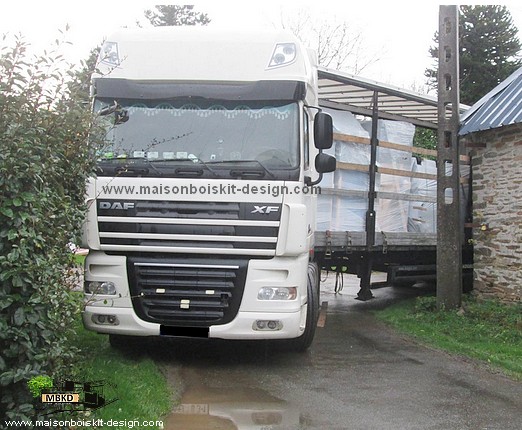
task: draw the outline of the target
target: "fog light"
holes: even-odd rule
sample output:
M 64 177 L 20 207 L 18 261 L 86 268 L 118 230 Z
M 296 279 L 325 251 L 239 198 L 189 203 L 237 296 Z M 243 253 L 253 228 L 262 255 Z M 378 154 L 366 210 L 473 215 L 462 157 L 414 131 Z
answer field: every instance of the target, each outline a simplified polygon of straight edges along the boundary
M 118 316 L 113 315 L 97 314 L 93 314 L 91 318 L 91 319 L 95 324 L 100 325 L 119 325 L 119 321 L 117 317 Z
M 252 326 L 253 330 L 258 331 L 278 331 L 282 329 L 283 328 L 283 324 L 281 321 L 277 320 L 256 320 L 253 324 Z
M 84 287 L 84 291 L 91 294 L 110 295 L 116 295 L 116 288 L 114 283 L 110 281 L 87 281 Z
M 292 300 L 296 299 L 297 295 L 297 287 L 262 287 L 258 293 L 258 300 Z

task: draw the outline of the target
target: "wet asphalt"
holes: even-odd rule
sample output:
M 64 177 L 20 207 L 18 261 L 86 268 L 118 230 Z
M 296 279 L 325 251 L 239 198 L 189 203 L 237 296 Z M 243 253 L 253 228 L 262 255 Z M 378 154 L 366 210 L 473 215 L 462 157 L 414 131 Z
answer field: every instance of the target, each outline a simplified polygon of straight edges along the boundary
M 428 286 L 401 288 L 384 287 L 373 291 L 375 298 L 367 303 L 355 300 L 358 289 L 355 278 L 345 278 L 344 289 L 334 294 L 332 275 L 322 283 L 321 302 L 328 302 L 324 327 L 318 327 L 312 347 L 305 353 L 291 352 L 282 345 L 265 342 L 246 342 L 160 339 L 150 342 L 148 353 L 162 368 L 174 390 L 180 393 L 172 412 L 165 420 L 165 429 L 205 429 L 209 430 L 244 429 L 312 429 L 331 430 L 372 429 L 511 430 L 522 430 L 522 385 L 473 361 L 425 347 L 398 333 L 376 320 L 370 311 L 387 306 L 403 298 L 431 292 Z

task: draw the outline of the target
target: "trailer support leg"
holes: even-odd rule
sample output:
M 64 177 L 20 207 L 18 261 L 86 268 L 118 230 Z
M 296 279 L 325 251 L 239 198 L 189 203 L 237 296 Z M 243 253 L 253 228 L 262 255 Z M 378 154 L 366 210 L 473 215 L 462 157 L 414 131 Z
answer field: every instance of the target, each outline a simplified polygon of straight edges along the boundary
M 371 250 L 375 243 L 375 236 L 376 214 L 375 210 L 376 188 L 376 176 L 377 148 L 379 144 L 378 137 L 378 92 L 374 90 L 372 101 L 372 123 L 371 146 L 370 156 L 369 179 L 368 202 L 368 209 L 366 215 L 366 252 L 361 261 L 358 272 L 360 279 L 360 289 L 356 299 L 364 301 L 372 299 L 374 297 L 370 289 L 372 268 L 372 259 Z
M 371 284 L 372 264 L 372 259 L 371 255 L 369 255 L 364 257 L 361 263 L 359 274 L 360 280 L 360 289 L 358 293 L 356 298 L 357 300 L 366 301 L 374 298 L 370 288 Z

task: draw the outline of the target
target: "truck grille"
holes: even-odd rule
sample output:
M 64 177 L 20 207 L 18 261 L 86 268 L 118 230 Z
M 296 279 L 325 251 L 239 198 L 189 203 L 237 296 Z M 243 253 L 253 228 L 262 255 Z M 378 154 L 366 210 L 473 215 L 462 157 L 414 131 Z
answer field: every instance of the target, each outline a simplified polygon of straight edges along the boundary
M 130 257 L 128 261 L 128 274 L 133 306 L 138 316 L 145 321 L 171 326 L 186 326 L 197 327 L 228 323 L 234 318 L 239 309 L 244 287 L 248 262 L 244 260 L 186 259 L 147 259 Z
M 275 204 L 216 202 L 141 201 L 128 201 L 104 200 L 98 202 L 98 225 L 101 250 L 108 251 L 134 252 L 187 253 L 205 254 L 271 256 L 275 255 L 281 212 L 281 204 Z

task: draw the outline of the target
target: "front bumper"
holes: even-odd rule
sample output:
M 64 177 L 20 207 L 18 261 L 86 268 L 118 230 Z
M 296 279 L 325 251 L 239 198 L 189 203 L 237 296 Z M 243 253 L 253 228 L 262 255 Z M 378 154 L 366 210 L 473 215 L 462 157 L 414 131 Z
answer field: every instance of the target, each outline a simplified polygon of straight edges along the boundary
M 222 324 L 210 324 L 208 326 L 208 338 L 233 339 L 287 339 L 299 337 L 304 331 L 306 323 L 306 276 L 309 256 L 305 254 L 298 257 L 286 258 L 278 257 L 268 260 L 250 260 L 245 287 L 238 312 L 230 321 Z M 136 336 L 158 336 L 162 333 L 169 332 L 169 326 L 162 326 L 160 322 L 148 322 L 139 317 L 132 304 L 127 276 L 127 258 L 122 256 L 110 256 L 101 252 L 91 254 L 87 257 L 85 274 L 88 281 L 112 281 L 116 286 L 118 295 L 112 296 L 93 297 L 86 295 L 86 305 L 83 314 L 84 325 L 87 329 L 102 333 Z M 289 301 L 263 301 L 256 298 L 260 287 L 267 286 L 297 286 L 299 290 L 298 299 Z M 255 324 L 258 320 L 278 322 L 278 328 L 273 330 L 255 330 Z M 97 324 L 97 315 L 116 316 L 118 324 Z M 190 324 L 173 325 L 181 332 Z M 201 329 L 201 324 L 196 327 Z
M 227 324 L 222 325 L 210 326 L 208 338 L 231 339 L 286 339 L 298 337 L 304 332 L 306 317 L 306 304 L 299 312 L 283 313 L 239 312 L 234 320 Z M 102 333 L 136 336 L 160 336 L 161 325 L 147 322 L 139 319 L 132 308 L 108 308 L 87 306 L 82 314 L 84 326 L 88 329 Z M 259 320 L 280 321 L 282 328 L 277 330 L 254 330 L 254 324 Z M 119 325 L 101 325 L 94 322 L 98 315 L 112 315 L 117 317 Z

